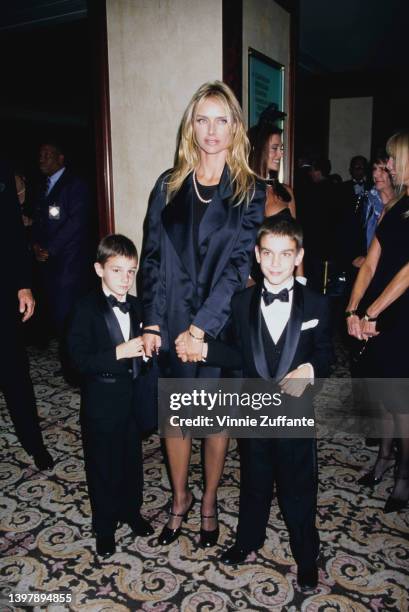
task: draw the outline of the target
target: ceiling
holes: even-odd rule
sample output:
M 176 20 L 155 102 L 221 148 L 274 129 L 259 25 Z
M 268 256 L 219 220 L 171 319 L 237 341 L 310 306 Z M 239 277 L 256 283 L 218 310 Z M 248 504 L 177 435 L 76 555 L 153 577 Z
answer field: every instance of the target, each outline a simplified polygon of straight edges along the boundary
M 409 21 L 409 0 L 390 0 L 386 2 L 379 0 L 299 0 L 300 63 L 303 68 L 315 73 L 383 70 L 395 67 L 399 70 L 407 65 L 406 31 Z M 87 0 L 3 0 L 0 4 L 0 33 L 27 29 L 80 19 L 87 15 Z M 281 4 L 295 5 L 296 0 L 284 3 L 278 0 Z
M 87 12 L 87 0 L 4 0 L 1 2 L 0 15 L 0 32 L 24 29 L 75 20 L 86 16 Z
M 389 0 L 385 2 L 381 0 L 300 0 L 300 18 L 299 22 L 300 38 L 300 60 L 303 67 L 313 72 L 337 72 L 366 71 L 407 68 L 408 59 L 407 44 L 407 31 L 409 20 L 409 0 Z

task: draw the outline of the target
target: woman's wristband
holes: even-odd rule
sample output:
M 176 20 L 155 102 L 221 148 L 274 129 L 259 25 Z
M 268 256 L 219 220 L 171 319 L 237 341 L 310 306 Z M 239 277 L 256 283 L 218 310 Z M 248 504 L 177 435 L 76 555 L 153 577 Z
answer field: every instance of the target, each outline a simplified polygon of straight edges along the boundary
M 377 321 L 377 317 L 371 317 L 366 311 L 365 313 L 363 319 L 368 322 L 375 322 Z
M 195 336 L 189 329 L 188 332 L 189 334 L 194 340 L 203 342 L 204 340 L 204 335 L 200 337 L 199 336 Z
M 345 311 L 345 318 L 350 318 L 348 317 L 355 316 L 357 312 L 357 310 L 356 309 L 353 310 Z
M 161 337 L 161 333 L 159 331 L 150 329 L 148 328 L 143 328 L 142 331 L 143 334 L 152 334 Z

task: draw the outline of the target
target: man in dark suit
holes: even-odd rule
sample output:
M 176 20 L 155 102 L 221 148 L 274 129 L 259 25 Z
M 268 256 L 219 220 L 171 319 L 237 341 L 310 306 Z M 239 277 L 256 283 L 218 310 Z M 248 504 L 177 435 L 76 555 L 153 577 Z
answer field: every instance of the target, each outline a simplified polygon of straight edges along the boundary
M 301 263 L 303 256 L 301 227 L 293 220 L 271 218 L 264 222 L 258 233 L 256 256 L 264 277 L 262 282 L 234 296 L 232 302 L 233 325 L 237 340 L 234 348 L 211 338 L 204 346 L 203 355 L 207 363 L 242 370 L 245 378 L 274 379 L 285 394 L 296 397 L 311 392 L 307 388 L 317 377 L 327 376 L 332 356 L 329 326 L 329 314 L 326 299 L 294 281 L 294 269 Z M 317 467 L 315 438 L 278 438 L 264 439 L 241 439 L 241 475 L 239 520 L 235 545 L 221 555 L 221 561 L 226 564 L 243 563 L 249 553 L 263 547 L 274 486 L 276 482 L 278 499 L 289 533 L 291 550 L 298 567 L 298 583 L 302 589 L 316 588 L 318 577 L 316 561 L 319 553 L 319 536 L 315 525 L 317 484 Z M 182 360 L 186 357 L 182 346 L 177 346 L 178 353 Z
M 349 170 L 352 179 L 342 182 L 342 190 L 344 202 L 344 206 L 348 204 L 352 207 L 354 207 L 357 201 L 370 187 L 370 182 L 368 179 L 368 161 L 364 156 L 358 155 L 351 158 Z
M 32 382 L 30 377 L 28 361 L 22 337 L 21 322 L 27 321 L 33 314 L 35 305 L 31 290 L 31 269 L 19 204 L 17 198 L 14 175 L 5 163 L 0 160 L 0 205 L 2 224 L 2 245 L 4 256 L 7 260 L 2 270 L 2 297 L 0 301 L 0 326 L 1 346 L 0 383 L 19 441 L 28 454 L 33 456 L 36 466 L 41 470 L 53 468 L 54 461 L 45 448 L 40 428 Z
M 46 176 L 46 181 L 38 200 L 34 211 L 33 234 L 33 246 L 48 312 L 55 331 L 59 339 L 63 369 L 66 365 L 65 354 L 61 343 L 64 333 L 68 315 L 78 297 L 86 292 L 90 271 L 89 242 L 89 198 L 88 189 L 84 181 L 71 173 L 65 166 L 65 158 L 63 149 L 59 144 L 45 143 L 40 147 L 39 162 L 40 170 Z
M 349 295 L 359 270 L 358 265 L 361 255 L 366 252 L 366 238 L 364 229 L 365 219 L 364 205 L 365 201 L 365 196 L 371 187 L 371 181 L 368 177 L 368 161 L 364 156 L 358 155 L 351 158 L 349 169 L 351 179 L 343 182 L 340 187 L 340 217 L 337 227 L 336 242 L 339 255 L 339 264 L 346 277 L 345 295 Z

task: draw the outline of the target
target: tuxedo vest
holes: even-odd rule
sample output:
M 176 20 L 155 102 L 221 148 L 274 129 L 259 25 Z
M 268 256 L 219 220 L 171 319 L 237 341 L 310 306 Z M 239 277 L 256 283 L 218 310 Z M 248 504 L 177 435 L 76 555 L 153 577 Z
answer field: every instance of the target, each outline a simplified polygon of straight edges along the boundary
M 262 314 L 261 319 L 262 337 L 263 347 L 268 367 L 270 375 L 273 379 L 275 377 L 281 356 L 282 351 L 284 347 L 288 325 L 287 323 L 280 337 L 276 344 L 271 336 L 263 315 Z

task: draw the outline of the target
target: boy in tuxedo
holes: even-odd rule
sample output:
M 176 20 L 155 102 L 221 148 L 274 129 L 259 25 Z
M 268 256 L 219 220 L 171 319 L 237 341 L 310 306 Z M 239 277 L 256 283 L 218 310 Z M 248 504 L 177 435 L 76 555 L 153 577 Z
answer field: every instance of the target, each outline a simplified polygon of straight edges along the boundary
M 96 547 L 98 555 L 107 556 L 115 552 L 115 532 L 118 522 L 128 523 L 134 535 L 147 536 L 153 533 L 152 527 L 140 514 L 143 498 L 143 474 L 141 432 L 138 427 L 135 400 L 136 379 L 140 372 L 143 349 L 140 326 L 142 317 L 140 300 L 127 294 L 134 282 L 138 261 L 136 248 L 129 239 L 121 235 L 111 235 L 104 238 L 98 246 L 95 270 L 101 281 L 101 288 L 77 302 L 68 335 L 68 349 L 74 365 L 83 376 L 82 395 L 82 426 L 85 466 L 92 513 L 92 523 L 96 538 Z
M 294 279 L 294 269 L 301 263 L 303 256 L 301 228 L 295 220 L 269 218 L 259 229 L 255 254 L 264 278 L 259 283 L 235 295 L 232 300 L 233 325 L 237 343 L 233 347 L 209 338 L 203 345 L 202 355 L 208 364 L 242 370 L 244 378 L 273 379 L 286 395 L 298 397 L 304 393 L 307 386 L 314 383 L 314 377 L 327 377 L 332 356 L 328 306 L 325 298 L 303 286 Z M 289 533 L 291 550 L 298 567 L 297 580 L 303 590 L 316 588 L 318 579 L 317 559 L 319 552 L 319 536 L 315 525 L 317 488 L 317 467 L 315 439 L 307 438 L 240 439 L 241 473 L 239 518 L 235 545 L 221 555 L 221 562 L 232 565 L 243 563 L 250 552 L 258 550 L 264 543 L 275 483 L 279 504 Z M 185 347 L 180 343 L 176 349 L 181 360 L 186 360 Z

